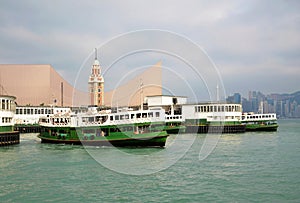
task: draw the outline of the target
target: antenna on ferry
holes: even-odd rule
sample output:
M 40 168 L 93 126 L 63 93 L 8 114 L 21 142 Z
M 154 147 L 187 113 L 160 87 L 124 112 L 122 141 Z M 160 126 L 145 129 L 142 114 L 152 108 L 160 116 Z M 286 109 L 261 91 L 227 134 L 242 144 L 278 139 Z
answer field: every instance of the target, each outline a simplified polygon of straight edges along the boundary
M 216 97 L 218 103 L 220 101 L 219 94 L 219 87 L 217 83 L 216 90 Z
M 140 81 L 140 94 L 141 106 L 141 110 L 143 110 L 143 82 L 141 78 Z

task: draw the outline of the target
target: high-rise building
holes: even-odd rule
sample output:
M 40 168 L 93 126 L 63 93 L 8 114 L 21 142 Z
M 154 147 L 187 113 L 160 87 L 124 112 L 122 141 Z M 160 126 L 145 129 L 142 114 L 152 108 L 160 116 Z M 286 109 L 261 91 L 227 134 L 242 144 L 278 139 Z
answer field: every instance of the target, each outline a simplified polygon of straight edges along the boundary
M 97 58 L 97 49 L 95 49 L 95 59 L 93 65 L 92 64 L 91 74 L 88 82 L 89 86 L 90 104 L 92 105 L 99 106 L 103 106 L 104 104 L 104 79 L 101 73 L 101 69 L 100 64 Z

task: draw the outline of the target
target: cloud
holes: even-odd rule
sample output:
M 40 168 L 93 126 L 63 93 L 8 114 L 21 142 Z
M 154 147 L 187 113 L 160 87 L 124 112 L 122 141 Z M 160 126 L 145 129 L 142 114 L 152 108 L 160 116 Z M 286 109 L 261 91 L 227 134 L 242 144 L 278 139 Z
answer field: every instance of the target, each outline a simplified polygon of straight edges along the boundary
M 253 88 L 262 88 L 268 75 L 272 71 L 272 77 L 282 85 L 274 85 L 270 91 L 283 88 L 287 90 L 292 87 L 300 90 L 300 85 L 297 81 L 296 76 L 300 76 L 299 66 L 300 40 L 300 15 L 299 11 L 300 5 L 299 1 L 273 1 L 269 0 L 263 1 L 256 0 L 252 1 L 198 1 L 194 0 L 178 2 L 170 1 L 153 1 L 149 2 L 133 1 L 72 1 L 68 0 L 58 1 L 11 1 L 1 2 L 0 15 L 0 63 L 39 63 L 52 64 L 70 83 L 74 82 L 78 69 L 84 61 L 91 53 L 95 47 L 120 34 L 138 29 L 146 29 L 151 28 L 169 30 L 187 37 L 205 49 L 208 54 L 218 66 L 227 88 L 231 90 L 244 88 L 243 91 Z M 256 84 L 261 84 L 261 87 L 251 83 L 247 86 L 243 85 L 239 78 L 246 78 L 245 76 L 256 79 Z M 110 53 L 100 53 L 100 58 L 104 68 L 108 63 L 106 58 Z M 166 47 L 173 49 L 175 45 L 180 50 L 180 44 L 171 44 L 166 38 L 164 42 Z M 148 60 L 143 64 L 153 64 L 158 61 L 154 57 L 152 63 Z M 136 58 L 136 65 L 143 63 L 140 58 Z M 137 39 L 134 43 L 143 45 L 143 41 Z M 136 46 L 125 42 L 122 46 Z M 190 53 L 191 60 L 198 57 Z M 254 77 L 257 72 L 261 73 L 261 77 Z M 119 52 L 117 47 L 109 52 Z M 235 78 L 229 78 L 232 74 Z

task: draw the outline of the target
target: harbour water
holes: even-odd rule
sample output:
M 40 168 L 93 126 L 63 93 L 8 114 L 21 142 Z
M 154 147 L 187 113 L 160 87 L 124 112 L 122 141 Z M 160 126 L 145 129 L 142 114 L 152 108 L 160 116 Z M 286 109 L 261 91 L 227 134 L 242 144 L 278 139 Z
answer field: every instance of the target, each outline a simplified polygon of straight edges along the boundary
M 279 120 L 279 127 L 277 132 L 249 132 L 241 134 L 224 134 L 220 137 L 217 146 L 207 158 L 199 161 L 199 152 L 207 135 L 186 135 L 181 143 L 193 141 L 193 144 L 183 156 L 170 167 L 145 175 L 132 175 L 131 171 L 123 172 L 127 170 L 126 163 L 129 171 L 133 165 L 144 164 L 142 160 L 138 163 L 128 162 L 122 157 L 122 153 L 116 154 L 114 148 L 87 148 L 80 146 L 42 144 L 35 134 L 21 134 L 21 144 L 0 148 L 0 202 L 300 202 L 300 120 Z M 164 162 L 163 155 L 170 156 L 169 149 L 170 142 L 165 149 L 149 148 L 130 148 L 120 149 L 124 153 L 135 155 L 151 156 L 156 153 L 163 153 L 159 160 L 153 160 L 153 165 L 158 165 Z M 93 157 L 91 151 L 97 151 L 98 155 L 105 157 L 105 161 L 122 162 L 122 173 L 109 168 Z M 169 138 L 171 143 L 174 136 Z M 176 154 L 176 149 L 171 153 Z

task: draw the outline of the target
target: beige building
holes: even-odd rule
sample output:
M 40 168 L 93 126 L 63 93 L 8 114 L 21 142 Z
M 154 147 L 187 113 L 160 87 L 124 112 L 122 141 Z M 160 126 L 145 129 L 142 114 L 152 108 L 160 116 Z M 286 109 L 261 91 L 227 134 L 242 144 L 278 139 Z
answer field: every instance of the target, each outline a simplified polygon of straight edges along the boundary
M 1 89 L 0 94 L 6 94 L 15 96 L 18 105 L 30 105 L 34 106 L 45 105 L 70 106 L 96 105 L 117 106 L 139 106 L 146 96 L 162 94 L 162 82 L 161 63 L 159 62 L 131 80 L 127 83 L 119 87 L 112 91 L 103 93 L 104 91 L 104 79 L 102 78 L 100 85 L 102 89 L 100 91 L 102 94 L 97 99 L 98 102 L 94 103 L 91 100 L 90 89 L 85 92 L 78 91 L 70 84 L 59 75 L 51 65 L 40 65 L 36 64 L 32 65 L 28 64 L 0 64 L 0 81 Z M 88 83 L 90 78 L 86 78 Z M 99 85 L 99 81 L 95 84 Z M 92 70 L 95 64 L 92 66 Z M 96 89 L 98 92 L 98 87 Z
M 158 95 L 162 95 L 162 77 L 161 62 L 158 63 L 148 68 L 143 72 L 125 84 L 118 87 L 112 91 L 105 93 L 105 105 L 114 107 L 119 106 L 138 106 L 142 104 L 140 103 L 145 102 L 146 96 Z
M 72 106 L 73 94 L 73 90 L 75 95 L 79 95 L 83 98 L 87 98 L 87 94 L 79 91 L 74 90 L 72 86 L 57 73 L 51 65 L 40 65 L 36 64 L 32 65 L 28 64 L 21 65 L 11 64 L 7 65 L 1 64 L 0 67 L 0 74 L 1 94 L 7 94 L 11 95 L 16 96 L 16 101 L 18 105 L 40 105 L 42 104 L 47 105 Z

